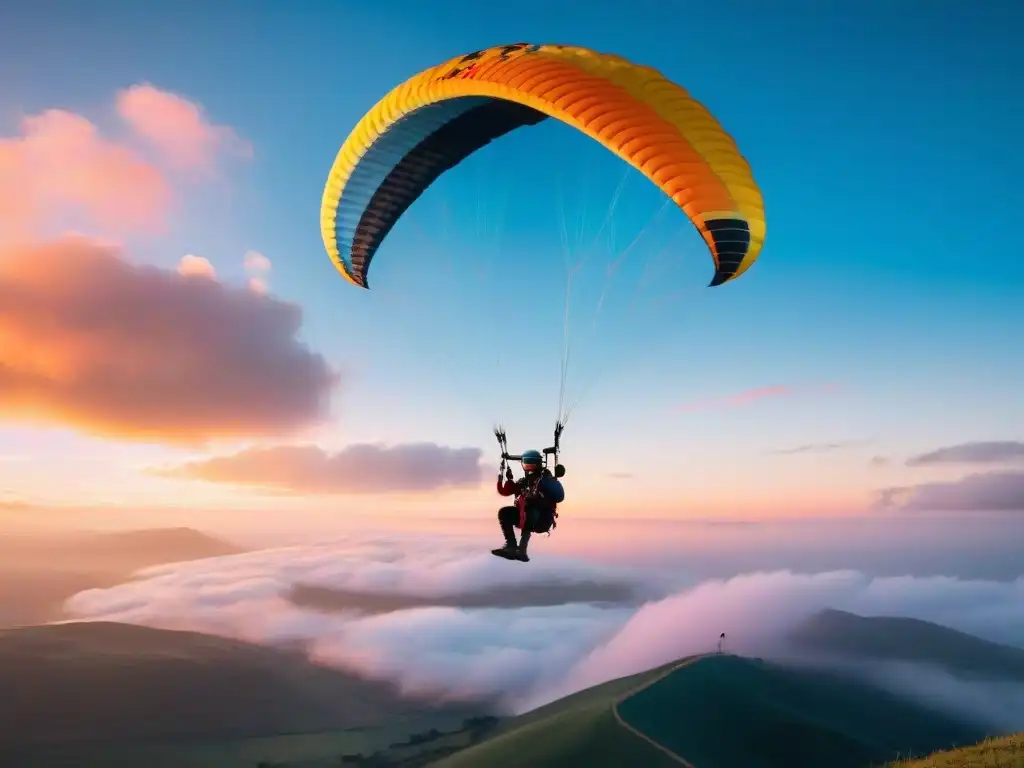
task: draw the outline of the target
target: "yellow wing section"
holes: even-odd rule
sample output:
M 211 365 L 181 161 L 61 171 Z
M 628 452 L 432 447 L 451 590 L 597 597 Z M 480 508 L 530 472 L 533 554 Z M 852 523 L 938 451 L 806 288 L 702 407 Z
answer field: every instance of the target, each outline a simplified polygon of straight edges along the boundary
M 742 275 L 759 256 L 766 233 L 763 199 L 749 166 L 730 137 L 703 105 L 655 70 L 616 56 L 571 46 L 520 43 L 477 51 L 451 60 L 415 75 L 383 97 L 356 125 L 337 154 L 322 197 L 321 227 L 324 244 L 334 264 L 351 283 L 367 288 L 367 272 L 374 253 L 397 220 L 437 177 L 492 140 L 514 129 L 552 117 L 592 137 L 648 177 L 686 213 L 705 239 L 717 269 L 710 285 L 719 285 Z

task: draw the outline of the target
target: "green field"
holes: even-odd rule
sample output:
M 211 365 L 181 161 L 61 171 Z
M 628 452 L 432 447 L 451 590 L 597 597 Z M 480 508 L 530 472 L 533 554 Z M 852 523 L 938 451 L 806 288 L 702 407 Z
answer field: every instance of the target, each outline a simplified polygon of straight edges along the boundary
M 10 751 L 0 749 L 0 765 L 22 765 L 37 768 L 67 768 L 87 766 L 91 768 L 180 768 L 184 766 L 199 768 L 253 768 L 260 763 L 285 764 L 289 767 L 338 765 L 342 754 L 369 754 L 387 750 L 396 743 L 407 740 L 411 734 L 435 729 L 454 734 L 431 743 L 434 748 L 445 746 L 460 747 L 468 744 L 468 735 L 461 731 L 463 718 L 453 715 L 425 714 L 409 716 L 397 716 L 383 726 L 311 733 L 235 739 L 188 740 L 144 743 L 48 745 Z M 403 749 L 391 749 L 395 755 L 400 755 Z M 418 750 L 411 748 L 405 751 L 412 753 Z

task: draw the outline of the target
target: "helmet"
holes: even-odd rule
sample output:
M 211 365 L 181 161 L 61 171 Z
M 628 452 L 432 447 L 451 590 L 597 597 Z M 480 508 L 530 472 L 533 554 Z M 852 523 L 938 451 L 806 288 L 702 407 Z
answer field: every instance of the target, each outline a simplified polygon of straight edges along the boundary
M 542 468 L 543 462 L 542 454 L 536 450 L 527 450 L 522 454 L 521 459 L 522 465 L 525 472 L 530 473 L 538 471 Z

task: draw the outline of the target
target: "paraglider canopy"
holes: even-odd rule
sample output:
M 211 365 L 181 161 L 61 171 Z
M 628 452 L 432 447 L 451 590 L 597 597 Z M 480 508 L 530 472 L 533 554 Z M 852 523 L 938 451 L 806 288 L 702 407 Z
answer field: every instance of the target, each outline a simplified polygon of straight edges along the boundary
M 739 277 L 755 262 L 762 247 L 766 229 L 762 196 L 748 165 L 731 138 L 702 104 L 657 71 L 620 57 L 575 46 L 517 43 L 470 52 L 418 73 L 383 97 L 357 124 L 338 152 L 322 196 L 321 227 L 325 247 L 336 267 L 352 284 L 366 289 L 369 266 L 379 246 L 401 216 L 438 177 L 493 140 L 513 130 L 553 117 L 594 139 L 647 176 L 689 217 L 707 244 L 715 267 L 713 287 Z

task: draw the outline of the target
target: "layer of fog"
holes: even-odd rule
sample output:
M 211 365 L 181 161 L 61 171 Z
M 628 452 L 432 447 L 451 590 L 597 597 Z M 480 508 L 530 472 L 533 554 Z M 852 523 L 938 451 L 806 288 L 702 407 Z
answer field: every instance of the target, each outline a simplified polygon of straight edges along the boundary
M 929 620 L 991 640 L 1024 647 L 1024 579 L 1005 582 L 940 577 L 873 577 L 851 570 L 804 573 L 788 571 L 754 572 L 721 579 L 700 579 L 678 569 L 613 566 L 541 551 L 529 565 L 496 559 L 488 553 L 489 541 L 470 537 L 387 534 L 314 545 L 297 545 L 145 569 L 134 581 L 111 588 L 85 591 L 68 600 L 66 611 L 75 618 L 112 620 L 172 629 L 190 629 L 262 643 L 303 643 L 312 659 L 375 678 L 394 681 L 406 692 L 427 693 L 442 699 L 498 697 L 509 711 L 519 712 L 579 689 L 689 655 L 713 650 L 721 633 L 726 633 L 728 650 L 743 654 L 776 657 L 788 630 L 823 608 L 832 607 L 865 616 L 894 615 Z M 980 718 L 993 730 L 1024 726 L 1024 687 L 961 681 L 939 670 L 873 665 L 869 671 L 877 681 L 931 704 Z M 334 600 L 315 606 L 293 599 L 296 588 L 318 590 Z M 561 605 L 535 597 L 559 593 Z M 520 595 L 515 599 L 485 598 L 503 592 Z
M 967 579 L 1007 581 L 1024 574 L 1024 518 L 1023 514 L 931 514 L 916 512 L 850 517 L 756 520 L 650 520 L 633 518 L 585 519 L 566 513 L 555 536 L 543 542 L 543 553 L 616 565 L 641 562 L 667 569 L 684 569 L 696 578 L 722 578 L 750 571 L 791 570 L 810 573 L 840 569 L 857 570 L 874 576 L 943 575 Z M 328 541 L 355 528 L 409 532 L 415 528 L 428 535 L 440 531 L 463 533 L 475 539 L 498 536 L 493 508 L 489 507 L 478 516 L 444 520 L 430 513 L 357 515 L 334 512 L 282 512 L 195 509 L 27 510 L 2 517 L 6 533 L 64 533 L 81 528 L 112 531 L 144 528 L 189 526 L 247 549 Z

